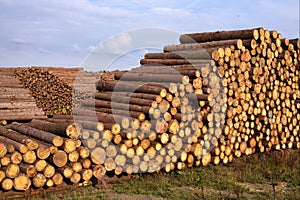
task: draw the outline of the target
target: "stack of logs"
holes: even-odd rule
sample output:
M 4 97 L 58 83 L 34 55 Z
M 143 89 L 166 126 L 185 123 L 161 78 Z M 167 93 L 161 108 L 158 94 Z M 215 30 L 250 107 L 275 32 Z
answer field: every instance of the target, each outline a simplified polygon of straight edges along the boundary
M 46 120 L 34 120 L 28 124 L 13 123 L 5 127 L 0 125 L 0 155 L 1 159 L 0 182 L 4 190 L 9 190 L 13 187 L 17 190 L 26 190 L 31 184 L 37 187 L 49 187 L 60 184 L 64 181 L 73 183 L 86 182 L 93 179 L 102 179 L 106 173 L 114 175 L 174 170 L 188 167 L 231 162 L 234 157 L 273 150 L 292 148 L 300 148 L 300 99 L 299 82 L 300 40 L 283 39 L 279 33 L 258 28 L 248 30 L 187 34 L 180 36 L 181 44 L 165 46 L 163 53 L 148 53 L 141 61 L 142 66 L 126 72 L 115 73 L 115 80 L 101 80 L 96 83 L 97 91 L 93 98 L 82 101 L 82 108 L 73 108 L 73 116 L 56 115 Z
M 82 68 L 75 68 L 53 67 L 41 67 L 33 66 L 31 68 L 49 72 L 51 74 L 57 77 L 61 80 L 66 83 L 73 88 L 73 100 L 78 101 L 85 98 L 90 97 L 95 93 L 95 88 L 91 87 L 100 77 L 101 72 L 87 72 Z
M 282 38 L 280 32 L 258 29 L 189 34 L 181 35 L 180 40 L 181 44 L 166 46 L 163 53 L 148 53 L 141 61 L 142 66 L 125 73 L 115 73 L 115 80 L 99 81 L 96 85 L 98 90 L 94 99 L 83 101 L 83 109 L 78 109 L 75 113 L 77 120 L 84 123 L 101 121 L 102 125 L 87 127 L 94 129 L 84 131 L 84 141 L 88 148 L 103 155 L 107 152 L 108 156 L 99 156 L 99 164 L 104 164 L 107 170 L 119 174 L 122 170 L 128 173 L 137 172 L 150 172 L 162 170 L 168 171 L 187 167 L 231 162 L 233 158 L 274 149 L 300 148 L 299 132 L 300 126 L 299 60 L 300 60 L 299 39 L 290 40 Z M 95 130 L 100 132 L 100 137 L 93 135 Z M 106 149 L 110 143 L 115 146 Z
M 3 125 L 8 121 L 15 120 L 29 120 L 39 118 L 45 118 L 43 111 L 37 107 L 35 100 L 31 95 L 29 90 L 24 88 L 22 82 L 15 78 L 14 74 L 15 68 L 1 68 L 0 71 L 0 120 Z
M 36 188 L 47 188 L 65 183 L 78 184 L 90 184 L 93 178 L 100 179 L 105 175 L 105 168 L 95 163 L 91 157 L 90 151 L 81 144 L 81 140 L 78 139 L 80 130 L 75 124 L 67 122 L 51 122 L 37 119 L 27 123 L 22 123 L 14 122 L 6 126 L 0 126 L 0 160 L 1 164 L 0 173 L 0 183 L 2 190 L 7 191 L 11 190 L 24 191 L 31 187 Z
M 24 87 L 29 89 L 36 101 L 38 107 L 42 109 L 46 115 L 63 114 L 72 114 L 72 100 L 73 88 L 63 81 L 56 76 L 52 74 L 47 71 L 40 68 L 25 68 L 20 70 L 16 71 L 16 75 L 19 80 L 23 83 Z

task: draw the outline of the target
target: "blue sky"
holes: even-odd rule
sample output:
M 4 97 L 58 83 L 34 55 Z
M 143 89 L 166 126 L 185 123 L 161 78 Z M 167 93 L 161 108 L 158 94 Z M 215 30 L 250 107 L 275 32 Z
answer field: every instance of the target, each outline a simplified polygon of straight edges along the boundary
M 135 29 L 152 28 L 158 28 L 172 30 L 178 33 L 198 32 L 249 28 L 262 26 L 266 29 L 275 30 L 282 33 L 283 37 L 292 38 L 299 37 L 299 0 L 290 0 L 282 1 L 270 0 L 252 1 L 248 0 L 240 1 L 231 0 L 223 1 L 198 0 L 190 1 L 177 0 L 172 1 L 134 0 L 129 1 L 113 0 L 76 0 L 72 1 L 66 0 L 0 0 L 0 66 L 30 66 L 34 65 L 53 66 L 80 66 L 95 47 L 112 36 Z M 142 57 L 143 52 L 130 57 L 135 59 L 137 64 L 139 59 L 136 55 Z M 173 43 L 178 43 L 178 38 L 169 41 Z

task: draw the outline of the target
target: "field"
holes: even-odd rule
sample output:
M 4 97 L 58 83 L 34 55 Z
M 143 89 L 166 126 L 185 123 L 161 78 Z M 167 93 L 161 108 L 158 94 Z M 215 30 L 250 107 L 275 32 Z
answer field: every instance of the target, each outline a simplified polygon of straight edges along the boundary
M 225 165 L 211 165 L 207 167 L 190 168 L 182 171 L 175 171 L 171 173 L 140 174 L 132 177 L 128 180 L 113 182 L 91 186 L 76 188 L 71 192 L 67 190 L 28 197 L 28 199 L 121 199 L 216 199 L 300 199 L 300 150 L 285 150 L 253 155 L 250 157 L 245 156 L 239 159 L 235 159 L 232 163 Z

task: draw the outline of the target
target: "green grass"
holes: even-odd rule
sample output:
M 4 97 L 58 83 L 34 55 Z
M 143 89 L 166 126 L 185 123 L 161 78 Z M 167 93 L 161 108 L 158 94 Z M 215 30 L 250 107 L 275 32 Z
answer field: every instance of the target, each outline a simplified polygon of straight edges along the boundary
M 274 152 L 254 155 L 237 159 L 232 163 L 217 166 L 211 165 L 207 167 L 189 168 L 182 171 L 174 171 L 170 173 L 166 173 L 142 174 L 129 180 L 110 183 L 105 186 L 101 185 L 98 188 L 90 186 L 83 188 L 78 188 L 73 191 L 68 191 L 52 193 L 41 195 L 31 196 L 30 199 L 126 199 L 151 199 L 155 198 L 174 199 L 233 199 L 300 199 L 300 150 L 285 150 L 287 151 Z
M 235 159 L 233 163 L 223 165 L 194 168 L 187 169 L 183 171 L 175 171 L 171 173 L 143 174 L 139 177 L 128 181 L 115 183 L 114 187 L 114 191 L 118 193 L 135 194 L 149 194 L 170 199 L 249 199 L 250 197 L 253 199 L 284 199 L 300 199 L 300 150 L 285 151 L 268 153 L 254 155 L 250 157 L 244 157 L 239 159 Z

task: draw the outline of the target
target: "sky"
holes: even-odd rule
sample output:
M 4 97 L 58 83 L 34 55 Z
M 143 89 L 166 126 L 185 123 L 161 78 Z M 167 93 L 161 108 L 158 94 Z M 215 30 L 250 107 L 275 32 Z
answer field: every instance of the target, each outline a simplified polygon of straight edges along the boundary
M 270 30 L 276 30 L 281 33 L 283 37 L 292 38 L 300 37 L 299 28 L 299 0 L 287 0 L 283 1 L 269 0 L 254 1 L 250 0 L 239 1 L 231 0 L 224 1 L 220 0 L 196 0 L 192 1 L 176 0 L 171 1 L 159 0 L 100 0 L 0 0 L 0 67 L 33 66 L 63 66 L 67 67 L 84 66 L 90 70 L 96 71 L 108 63 L 113 63 L 122 68 L 121 64 L 137 65 L 145 52 L 161 51 L 163 45 L 179 43 L 178 38 L 180 34 L 184 33 L 242 29 L 261 27 Z M 89 66 L 87 61 L 96 49 L 111 51 L 117 55 L 111 61 L 112 57 L 106 58 L 111 62 L 101 63 L 97 66 Z M 148 29 L 155 36 L 147 35 Z

